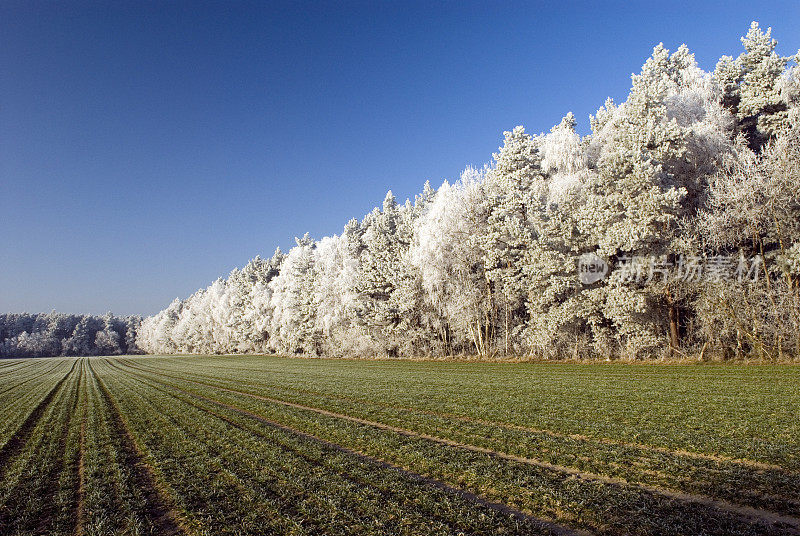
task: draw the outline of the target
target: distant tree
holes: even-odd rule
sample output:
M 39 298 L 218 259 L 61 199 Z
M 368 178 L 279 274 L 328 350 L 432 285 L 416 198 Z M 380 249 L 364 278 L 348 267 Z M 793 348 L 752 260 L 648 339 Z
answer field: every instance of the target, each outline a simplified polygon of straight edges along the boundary
M 103 329 L 96 332 L 94 344 L 95 348 L 94 352 L 100 355 L 117 355 L 122 353 L 120 333 L 115 329 L 113 317 L 109 314 L 104 317 Z
M 103 329 L 103 322 L 98 317 L 84 316 L 77 324 L 71 336 L 63 341 L 62 346 L 64 355 L 73 356 L 82 356 L 97 355 L 98 350 L 95 344 L 97 333 Z

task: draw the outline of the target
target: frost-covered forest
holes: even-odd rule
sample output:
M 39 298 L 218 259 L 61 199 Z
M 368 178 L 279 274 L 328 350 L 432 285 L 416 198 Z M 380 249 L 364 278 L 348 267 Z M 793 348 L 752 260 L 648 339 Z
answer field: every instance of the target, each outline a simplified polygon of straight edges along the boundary
M 37 357 L 111 355 L 140 353 L 136 345 L 137 329 L 142 320 L 140 316 L 116 317 L 109 313 L 103 316 L 65 314 L 55 312 L 44 314 L 0 314 L 0 357 Z
M 271 352 L 317 356 L 440 356 L 447 355 L 630 358 L 677 356 L 784 358 L 800 356 L 800 56 L 778 56 L 771 33 L 752 23 L 738 57 L 722 56 L 712 73 L 701 70 L 686 45 L 671 52 L 659 44 L 635 76 L 625 102 L 606 101 L 590 119 L 592 133 L 581 138 L 571 112 L 547 133 L 532 135 L 521 126 L 504 133 L 503 145 L 484 168 L 467 168 L 458 179 L 434 189 L 428 184 L 413 201 L 398 202 L 392 194 L 361 220 L 350 220 L 339 235 L 316 240 L 306 235 L 287 253 L 277 252 L 269 259 L 256 257 L 248 265 L 141 322 L 137 345 L 149 353 L 238 353 Z M 578 258 L 592 253 L 610 266 L 608 276 L 588 284 L 578 279 Z

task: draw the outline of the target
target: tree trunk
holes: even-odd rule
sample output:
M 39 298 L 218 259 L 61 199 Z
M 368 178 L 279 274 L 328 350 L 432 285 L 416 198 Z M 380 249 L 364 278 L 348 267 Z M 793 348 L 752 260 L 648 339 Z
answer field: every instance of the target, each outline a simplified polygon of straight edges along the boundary
M 509 333 L 510 315 L 508 301 L 506 298 L 505 317 L 505 355 L 508 356 L 509 354 Z
M 669 310 L 669 319 L 670 341 L 671 350 L 675 350 L 679 348 L 679 312 L 677 307 L 674 303 L 670 303 Z

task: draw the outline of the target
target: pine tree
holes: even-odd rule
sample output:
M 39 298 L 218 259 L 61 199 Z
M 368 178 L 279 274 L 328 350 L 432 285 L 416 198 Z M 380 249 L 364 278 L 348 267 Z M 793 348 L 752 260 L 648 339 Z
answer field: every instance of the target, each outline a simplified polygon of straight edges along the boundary
M 504 144 L 494 156 L 494 165 L 486 178 L 486 190 L 490 205 L 483 245 L 486 256 L 484 263 L 501 320 L 502 334 L 501 348 L 507 354 L 511 352 L 522 326 L 527 319 L 525 309 L 524 256 L 533 238 L 529 217 L 529 206 L 540 202 L 544 192 L 544 175 L 541 168 L 541 158 L 539 152 L 539 141 L 526 133 L 523 127 L 519 126 L 512 131 L 504 133 Z
M 296 238 L 296 246 L 290 250 L 282 264 L 280 273 L 268 284 L 272 292 L 271 304 L 273 311 L 270 334 L 270 344 L 277 351 L 290 354 L 301 353 L 312 355 L 320 355 L 321 341 L 316 325 L 314 302 L 314 283 L 315 243 L 307 233 L 303 238 Z
M 779 56 L 775 51 L 777 41 L 771 37 L 771 27 L 764 31 L 760 28 L 758 23 L 754 21 L 745 37 L 740 38 L 745 50 L 735 61 L 729 56 L 723 56 L 715 69 L 714 76 L 724 90 L 724 104 L 733 111 L 739 120 L 738 129 L 745 135 L 752 150 L 758 151 L 781 130 L 786 128 L 789 114 L 789 106 L 781 92 L 781 79 L 787 65 L 793 58 Z

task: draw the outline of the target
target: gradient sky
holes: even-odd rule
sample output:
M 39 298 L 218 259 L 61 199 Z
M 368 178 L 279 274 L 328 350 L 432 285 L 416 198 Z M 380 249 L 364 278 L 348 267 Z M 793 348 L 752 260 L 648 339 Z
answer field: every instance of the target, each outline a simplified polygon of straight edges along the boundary
M 269 256 L 277 245 L 286 250 L 307 230 L 316 238 L 339 232 L 348 219 L 365 215 L 391 188 L 400 200 L 415 195 L 428 178 L 437 187 L 443 179 L 455 179 L 466 165 L 486 163 L 502 141 L 502 132 L 522 123 L 532 133 L 546 131 L 570 110 L 576 114 L 582 134 L 588 132 L 588 117 L 610 96 L 620 101 L 628 94 L 631 73 L 637 71 L 659 41 L 672 50 L 685 42 L 708 71 L 722 54 L 739 55 L 740 39 L 754 19 L 772 28 L 782 54 L 792 54 L 800 47 L 800 2 L 519 2 L 313 2 L 49 2 L 0 0 L 0 311 L 154 314 L 177 296 L 184 297 L 258 254 Z

